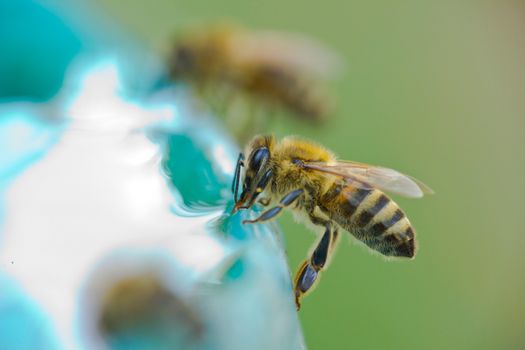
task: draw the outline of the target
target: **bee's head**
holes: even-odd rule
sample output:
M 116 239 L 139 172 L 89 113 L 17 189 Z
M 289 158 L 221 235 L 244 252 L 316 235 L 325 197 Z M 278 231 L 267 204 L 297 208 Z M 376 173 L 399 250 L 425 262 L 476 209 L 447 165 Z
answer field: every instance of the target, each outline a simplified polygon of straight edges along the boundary
M 249 208 L 253 205 L 259 194 L 263 192 L 273 175 L 273 168 L 271 164 L 271 152 L 273 148 L 273 137 L 263 136 L 256 136 L 247 149 L 248 157 L 245 164 L 244 155 L 241 153 L 238 160 L 234 179 L 232 187 L 234 194 L 235 204 L 233 212 L 239 209 L 244 209 Z M 241 183 L 242 187 L 242 192 L 239 198 L 237 197 L 238 191 L 239 181 L 241 174 L 241 168 L 243 165 L 245 169 Z
M 177 79 L 191 74 L 195 68 L 196 64 L 196 53 L 192 46 L 184 43 L 180 43 L 174 50 L 169 63 L 170 73 L 171 77 Z
M 227 47 L 224 43 L 224 36 L 222 31 L 210 30 L 185 33 L 177 39 L 177 43 L 172 52 L 168 63 L 170 77 L 175 80 L 180 79 L 196 79 L 205 78 L 208 74 L 216 69 L 223 67 L 223 61 L 227 51 Z

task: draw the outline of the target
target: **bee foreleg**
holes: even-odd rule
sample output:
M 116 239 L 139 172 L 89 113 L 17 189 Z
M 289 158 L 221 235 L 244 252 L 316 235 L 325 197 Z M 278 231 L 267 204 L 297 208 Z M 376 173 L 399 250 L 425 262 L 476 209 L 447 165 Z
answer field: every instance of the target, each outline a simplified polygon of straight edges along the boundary
M 234 200 L 236 204 L 238 200 L 238 191 L 240 176 L 241 167 L 244 165 L 244 157 L 243 153 L 239 153 L 239 154 L 236 165 L 234 176 L 232 183 L 232 191 L 234 194 Z
M 317 245 L 309 260 L 304 261 L 301 265 L 296 275 L 294 288 L 295 294 L 295 300 L 298 311 L 301 305 L 301 299 L 305 293 L 307 293 L 314 285 L 318 278 L 320 272 L 326 264 L 337 235 L 337 230 L 332 231 L 331 224 L 327 224 L 326 229 L 321 239 Z
M 283 197 L 278 205 L 267 210 L 257 218 L 253 220 L 244 220 L 242 224 L 249 223 L 255 223 L 261 221 L 266 221 L 272 219 L 278 215 L 284 208 L 292 204 L 304 193 L 304 189 L 297 189 L 287 194 Z

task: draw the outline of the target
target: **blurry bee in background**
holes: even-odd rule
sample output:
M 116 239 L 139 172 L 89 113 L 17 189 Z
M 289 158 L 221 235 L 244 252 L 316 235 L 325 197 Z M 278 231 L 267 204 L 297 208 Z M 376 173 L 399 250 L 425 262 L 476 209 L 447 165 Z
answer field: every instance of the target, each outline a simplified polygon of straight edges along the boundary
M 140 337 L 141 332 L 145 333 L 154 328 L 158 335 L 166 335 L 166 342 L 170 339 L 168 335 L 172 336 L 176 333 L 180 338 L 176 338 L 180 345 L 181 337 L 189 343 L 194 343 L 202 337 L 204 330 L 203 322 L 197 314 L 186 304 L 184 300 L 167 287 L 155 273 L 144 273 L 126 277 L 113 281 L 106 292 L 102 296 L 98 327 L 104 337 L 110 342 L 112 338 L 128 334 L 135 334 Z
M 248 145 L 245 151 L 248 156 L 246 164 L 242 152 L 239 157 L 232 186 L 235 202 L 233 213 L 240 209 L 248 209 L 257 202 L 265 206 L 275 202 L 276 205 L 265 211 L 254 220 L 246 220 L 242 223 L 253 223 L 262 222 L 275 218 L 284 208 L 289 207 L 312 224 L 323 227 L 324 232 L 309 258 L 301 264 L 295 278 L 294 284 L 295 302 L 299 310 L 302 296 L 313 287 L 321 271 L 327 264 L 337 242 L 340 230 L 344 229 L 371 249 L 386 256 L 414 258 L 416 249 L 415 232 L 406 215 L 395 202 L 382 191 L 387 191 L 408 197 L 418 198 L 426 194 L 433 193 L 431 189 L 419 181 L 391 169 L 348 161 L 337 160 L 331 152 L 314 143 L 294 137 L 287 137 L 278 142 L 271 136 L 256 136 Z M 245 171 L 241 181 L 241 167 L 246 166 Z M 238 186 L 242 184 L 242 193 L 238 197 Z
M 168 64 L 170 78 L 175 81 L 183 81 L 188 83 L 220 114 L 225 114 L 229 121 L 229 126 L 243 143 L 261 128 L 264 118 L 273 115 L 274 109 L 281 109 L 303 120 L 316 123 L 322 121 L 331 110 L 331 102 L 323 86 L 326 81 L 340 71 L 341 64 L 338 56 L 318 43 L 299 35 L 281 32 L 263 31 L 249 31 L 238 27 L 222 25 L 203 29 L 188 33 L 179 38 L 169 57 Z

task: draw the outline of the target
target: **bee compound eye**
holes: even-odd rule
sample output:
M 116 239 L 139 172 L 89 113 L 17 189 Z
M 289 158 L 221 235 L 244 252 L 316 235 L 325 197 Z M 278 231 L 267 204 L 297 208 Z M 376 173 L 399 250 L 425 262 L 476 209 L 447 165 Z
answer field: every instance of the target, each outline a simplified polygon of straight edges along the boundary
M 251 169 L 257 172 L 260 168 L 263 161 L 269 158 L 269 151 L 266 147 L 262 147 L 256 150 L 255 150 L 250 160 L 250 161 L 249 165 Z

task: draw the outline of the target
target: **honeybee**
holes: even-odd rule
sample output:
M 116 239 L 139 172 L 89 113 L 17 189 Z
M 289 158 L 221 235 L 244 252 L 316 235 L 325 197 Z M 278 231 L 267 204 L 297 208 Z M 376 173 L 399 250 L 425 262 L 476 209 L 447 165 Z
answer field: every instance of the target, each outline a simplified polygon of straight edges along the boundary
M 235 98 L 248 99 L 248 106 L 239 114 L 253 119 L 264 114 L 255 112 L 260 109 L 269 109 L 280 108 L 304 120 L 315 122 L 323 120 L 331 108 L 331 102 L 321 85 L 340 70 L 341 64 L 338 56 L 318 43 L 299 35 L 269 31 L 251 31 L 232 26 L 222 25 L 187 33 L 179 38 L 169 57 L 168 66 L 171 79 L 190 83 L 215 109 L 231 114 L 239 103 L 234 103 Z M 248 120 L 248 126 L 236 120 L 231 127 L 238 127 L 247 135 L 253 135 L 253 127 L 258 121 Z M 213 102 L 218 100 L 219 106 Z M 264 113 L 265 117 L 271 113 Z
M 232 186 L 235 202 L 232 214 L 241 209 L 248 209 L 257 202 L 265 206 L 276 203 L 255 219 L 242 221 L 250 224 L 267 221 L 276 218 L 285 208 L 289 207 L 312 224 L 324 228 L 324 232 L 307 260 L 300 265 L 294 280 L 295 303 L 299 311 L 303 295 L 312 289 L 321 271 L 327 264 L 337 242 L 340 230 L 346 230 L 371 249 L 387 256 L 414 258 L 416 250 L 415 232 L 406 215 L 396 203 L 382 191 L 387 191 L 408 197 L 418 198 L 426 194 L 433 193 L 431 189 L 419 181 L 388 168 L 349 161 L 338 160 L 330 151 L 315 143 L 295 137 L 287 137 L 278 142 L 271 136 L 256 136 L 247 146 L 245 152 L 249 156 L 246 163 L 242 152 L 239 156 Z M 239 197 L 238 188 L 242 182 L 242 191 Z M 244 165 L 245 169 L 241 182 L 241 169 Z

